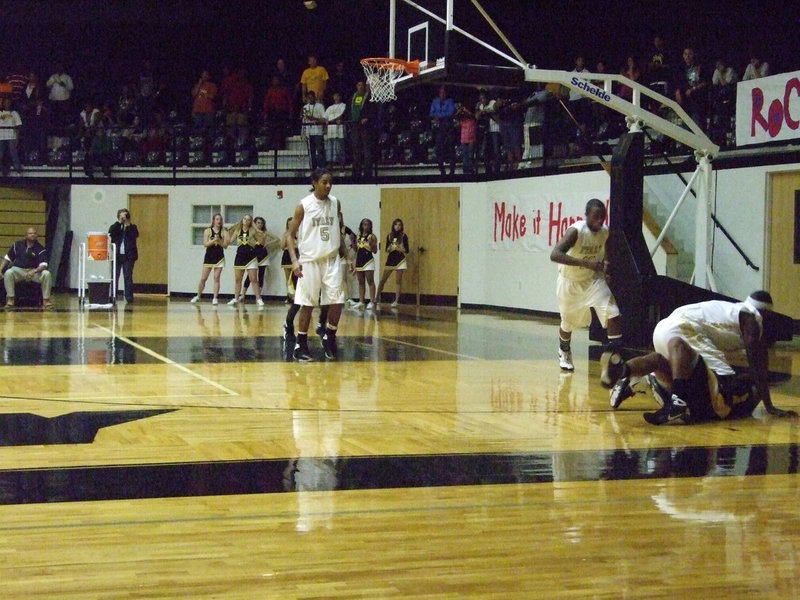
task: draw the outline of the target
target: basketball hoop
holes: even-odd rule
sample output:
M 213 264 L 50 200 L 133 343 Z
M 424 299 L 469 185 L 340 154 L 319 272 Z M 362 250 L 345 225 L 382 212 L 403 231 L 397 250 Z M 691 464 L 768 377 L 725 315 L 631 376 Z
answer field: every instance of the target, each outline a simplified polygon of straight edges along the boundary
M 411 61 L 411 62 L 393 58 L 363 58 L 361 62 L 371 93 L 371 99 L 376 102 L 385 102 L 396 99 L 395 88 L 398 79 L 407 73 L 413 76 L 419 75 L 419 60 Z

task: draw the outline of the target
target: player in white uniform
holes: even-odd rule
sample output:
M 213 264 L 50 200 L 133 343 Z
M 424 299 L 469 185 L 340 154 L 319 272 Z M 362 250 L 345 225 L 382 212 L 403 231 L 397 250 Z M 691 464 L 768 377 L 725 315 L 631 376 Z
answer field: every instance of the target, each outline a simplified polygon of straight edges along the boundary
M 610 232 L 605 224 L 606 207 L 599 199 L 591 199 L 586 203 L 585 219 L 570 226 L 551 252 L 551 260 L 559 264 L 557 295 L 561 320 L 559 332 L 560 343 L 558 352 L 560 367 L 568 371 L 574 370 L 570 343 L 573 329 L 589 326 L 591 319 L 590 308 L 594 308 L 602 327 L 606 329 L 609 344 L 603 358 L 604 366 L 601 381 L 609 387 L 614 383 L 607 374 L 607 364 L 612 355 L 621 360 L 618 354 L 622 340 L 622 328 L 619 308 L 605 280 L 608 265 L 605 259 L 605 246 Z
M 322 340 L 326 358 L 334 360 L 337 356 L 336 333 L 346 295 L 345 286 L 346 250 L 341 230 L 343 221 L 340 203 L 330 192 L 332 185 L 332 177 L 329 171 L 317 168 L 312 174 L 312 193 L 302 199 L 296 208 L 286 236 L 286 243 L 291 259 L 293 272 L 298 278 L 294 302 L 300 306 L 297 337 L 293 357 L 299 361 L 311 361 L 312 357 L 308 348 L 308 336 L 312 307 L 319 305 L 331 305 L 327 318 L 327 326 Z
M 772 310 L 772 298 L 766 291 L 756 291 L 743 302 L 710 301 L 682 306 L 656 325 L 653 335 L 654 353 L 632 359 L 623 365 L 621 376 L 612 390 L 610 400 L 613 409 L 617 409 L 624 400 L 634 394 L 631 386 L 646 374 L 657 401 L 663 405 L 659 411 L 643 415 L 648 423 L 658 425 L 679 422 L 697 422 L 728 419 L 749 416 L 759 403 L 763 402 L 769 414 L 784 416 L 797 416 L 794 412 L 778 409 L 772 404 L 768 384 L 768 341 L 763 334 L 762 313 Z M 728 360 L 744 351 L 750 371 L 747 375 L 737 375 Z

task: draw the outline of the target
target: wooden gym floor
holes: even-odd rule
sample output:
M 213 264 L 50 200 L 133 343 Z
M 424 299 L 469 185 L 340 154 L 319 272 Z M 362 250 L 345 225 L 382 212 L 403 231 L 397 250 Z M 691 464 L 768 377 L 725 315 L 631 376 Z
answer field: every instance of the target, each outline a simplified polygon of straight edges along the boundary
M 643 422 L 642 412 L 655 406 L 648 392 L 637 395 L 612 413 L 584 332 L 574 336 L 575 374 L 561 373 L 556 358 L 557 321 L 505 313 L 405 307 L 373 317 L 346 310 L 339 330 L 340 361 L 299 364 L 285 359 L 280 337 L 285 305 L 230 307 L 144 296 L 108 311 L 80 311 L 74 298 L 59 296 L 55 312 L 17 311 L 0 316 L 0 598 L 274 598 L 278 599 L 379 598 L 800 598 L 800 512 L 798 508 L 798 422 L 769 418 L 760 407 L 753 418 L 730 423 L 657 428 Z M 800 346 L 796 340 L 773 349 L 774 402 L 800 411 Z M 320 342 L 312 335 L 311 350 L 321 358 Z

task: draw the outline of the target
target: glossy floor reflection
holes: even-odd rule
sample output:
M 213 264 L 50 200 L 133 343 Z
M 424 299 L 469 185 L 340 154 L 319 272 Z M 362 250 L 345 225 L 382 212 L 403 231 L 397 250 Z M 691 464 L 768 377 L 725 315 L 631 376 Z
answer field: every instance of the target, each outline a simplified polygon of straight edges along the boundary
M 62 502 L 297 492 L 545 483 L 685 477 L 708 477 L 759 475 L 796 475 L 798 471 L 798 444 L 707 448 L 666 448 L 630 451 L 540 453 L 528 455 L 449 455 L 390 457 L 300 457 L 287 460 L 225 461 L 199 463 L 32 470 L 0 470 L 0 504 L 24 504 L 40 502 Z M 39 443 L 88 443 L 97 431 L 83 437 L 74 434 L 85 415 L 73 415 L 71 435 L 49 439 L 39 439 Z M 146 417 L 164 411 L 151 411 L 137 416 L 113 415 L 116 422 Z
M 317 360 L 306 364 L 293 361 L 281 339 L 285 305 L 221 307 L 142 295 L 135 304 L 106 311 L 81 311 L 70 298 L 57 298 L 57 311 L 0 313 L 0 591 L 4 598 L 36 598 L 174 597 L 176 590 L 191 598 L 483 598 L 659 597 L 798 598 L 800 523 L 797 512 L 800 423 L 771 418 L 760 407 L 750 419 L 685 427 L 651 427 L 641 417 L 656 406 L 646 386 L 615 412 L 598 380 L 597 346 L 580 331 L 573 338 L 575 373 L 560 372 L 556 357 L 558 319 L 505 312 L 405 307 L 377 315 L 346 311 L 338 329 L 339 361 L 324 361 L 319 338 L 311 332 L 310 347 Z M 800 342 L 780 343 L 771 353 L 773 401 L 780 407 L 800 409 Z

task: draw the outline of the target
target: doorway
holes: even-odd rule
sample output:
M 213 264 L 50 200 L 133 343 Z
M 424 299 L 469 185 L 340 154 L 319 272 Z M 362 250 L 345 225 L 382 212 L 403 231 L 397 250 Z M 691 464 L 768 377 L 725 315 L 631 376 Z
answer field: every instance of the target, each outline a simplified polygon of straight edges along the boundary
M 460 191 L 457 187 L 385 188 L 381 190 L 381 229 L 379 238 L 380 264 L 385 264 L 385 241 L 394 219 L 399 218 L 403 220 L 411 251 L 407 260 L 408 268 L 403 281 L 403 304 L 457 306 L 458 296 L 459 266 Z M 393 296 L 395 283 L 393 276 L 386 284 L 383 301 Z
M 134 293 L 168 294 L 168 290 L 169 196 L 165 194 L 153 195 L 130 194 L 128 198 L 128 206 L 133 224 L 137 224 L 139 231 L 138 245 L 139 257 L 136 263 L 134 281 Z

